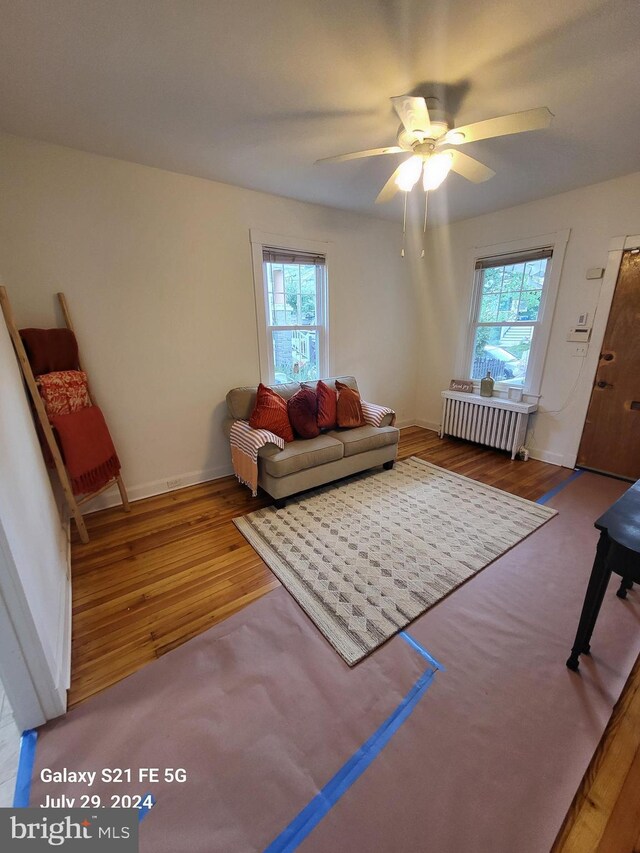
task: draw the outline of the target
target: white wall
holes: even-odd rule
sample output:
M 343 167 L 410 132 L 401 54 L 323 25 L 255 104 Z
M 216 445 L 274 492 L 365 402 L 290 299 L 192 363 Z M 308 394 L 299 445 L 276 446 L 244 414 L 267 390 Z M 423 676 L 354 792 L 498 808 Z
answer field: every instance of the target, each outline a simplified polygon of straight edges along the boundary
M 66 291 L 96 395 L 107 417 L 123 463 L 123 474 L 134 498 L 166 489 L 166 480 L 181 479 L 183 485 L 229 472 L 229 452 L 221 430 L 228 388 L 258 382 L 259 372 L 249 229 L 331 242 L 330 325 L 332 373 L 355 373 L 367 398 L 393 405 L 402 421 L 437 425 L 440 419 L 440 392 L 454 375 L 462 330 L 467 320 L 472 278 L 470 249 L 571 228 L 559 291 L 542 388 L 541 408 L 528 442 L 538 457 L 572 466 L 578 446 L 598 354 L 592 345 L 587 359 L 573 358 L 564 336 L 580 311 L 596 312 L 602 282 L 585 280 L 588 267 L 605 266 L 610 237 L 640 232 L 640 173 L 429 231 L 426 259 L 409 250 L 404 261 L 399 257 L 400 225 L 6 135 L 0 135 L 0 266 L 21 325 L 58 325 L 54 294 L 59 289 Z
M 181 478 L 183 485 L 230 472 L 229 451 L 221 429 L 227 391 L 233 386 L 258 383 L 259 370 L 249 229 L 331 242 L 330 371 L 355 374 L 366 399 L 394 406 L 401 422 L 415 418 L 417 321 L 411 281 L 399 255 L 400 225 L 368 217 L 290 200 L 51 145 L 0 134 L 0 267 L 20 325 L 57 326 L 54 292 L 65 291 L 93 389 L 107 419 L 123 465 L 123 476 L 133 498 L 165 489 L 167 479 Z
M 11 704 L 21 725 L 34 725 L 65 710 L 70 656 L 70 622 L 71 588 L 68 576 L 66 531 L 61 522 L 34 428 L 19 369 L 6 327 L 0 319 L 0 614 L 4 614 L 1 633 L 0 670 Z M 29 699 L 30 681 L 14 677 L 24 663 L 31 671 L 43 716 L 39 718 Z M 10 626 L 6 612 L 10 613 L 16 624 Z
M 600 300 L 602 281 L 585 279 L 587 268 L 606 266 L 610 238 L 620 235 L 632 235 L 640 232 L 640 172 L 620 178 L 434 229 L 429 233 L 426 265 L 414 262 L 413 271 L 419 286 L 422 304 L 422 340 L 417 391 L 417 412 L 421 423 L 439 424 L 441 409 L 440 393 L 454 376 L 461 338 L 467 325 L 473 273 L 469 263 L 472 247 L 496 244 L 571 229 L 564 262 L 541 390 L 540 411 L 535 418 L 528 442 L 535 456 L 557 464 L 574 465 L 599 354 L 599 341 L 591 344 L 587 359 L 571 356 L 572 345 L 566 341 L 567 330 L 576 324 L 578 314 L 586 310 L 593 316 L 598 306 L 601 314 L 608 309 L 607 299 Z

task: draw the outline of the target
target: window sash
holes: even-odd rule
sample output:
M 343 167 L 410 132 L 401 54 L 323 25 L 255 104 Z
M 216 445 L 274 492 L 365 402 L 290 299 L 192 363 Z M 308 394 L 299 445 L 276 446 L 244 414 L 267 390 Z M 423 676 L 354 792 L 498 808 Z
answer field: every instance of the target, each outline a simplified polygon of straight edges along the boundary
M 268 333 L 276 331 L 319 331 L 323 329 L 323 325 L 289 325 L 285 326 L 277 325 L 267 325 L 266 328 Z
M 535 326 L 540 324 L 540 320 L 530 320 L 528 321 L 496 321 L 476 322 L 473 324 L 473 328 L 487 326 L 491 327 L 498 326 Z
M 288 251 L 290 250 L 273 248 L 264 246 L 262 251 L 263 263 L 298 265 L 303 265 L 326 266 L 326 259 L 324 255 L 312 253 Z
M 323 363 L 322 359 L 323 355 L 324 327 L 320 326 L 292 326 L 285 328 L 277 326 L 267 327 L 267 337 L 269 353 L 269 368 L 270 372 L 269 381 L 275 384 L 276 374 L 276 366 L 274 358 L 275 334 L 288 331 L 298 331 L 306 333 L 315 334 L 316 338 L 316 346 L 318 374 L 318 379 L 322 378 Z M 294 382 L 298 380 L 292 378 L 290 381 Z
M 271 264 L 271 275 L 274 288 L 272 292 L 275 307 L 275 280 L 273 277 L 273 266 L 315 266 L 315 315 L 316 325 L 324 325 L 324 317 L 323 294 L 325 289 L 326 275 L 325 263 L 320 264 L 309 261 L 300 261 L 301 254 L 295 256 L 297 260 L 285 262 L 281 261 L 265 260 L 265 252 L 263 252 L 263 261 L 262 268 L 266 326 L 277 328 L 297 327 L 298 324 L 277 324 L 271 323 L 272 318 L 271 303 L 269 296 L 268 265 Z M 298 305 L 296 311 L 299 318 L 300 315 L 302 292 L 302 282 L 300 272 L 298 272 Z M 286 297 L 286 284 L 283 270 L 282 287 L 282 295 L 284 299 L 284 309 L 285 317 L 290 310 L 287 306 Z
M 475 265 L 472 320 L 468 331 L 466 371 L 470 377 L 473 372 L 473 363 L 475 359 L 474 344 L 478 327 L 533 327 L 526 374 L 522 382 L 514 383 L 525 390 L 529 387 L 532 367 L 535 362 L 534 356 L 538 345 L 538 333 L 544 318 L 549 279 L 552 266 L 553 247 L 544 248 L 477 259 Z M 483 293 L 484 271 L 493 268 L 511 266 L 541 259 L 547 259 L 537 320 L 479 321 Z M 511 383 L 508 379 L 495 382 L 495 388 L 508 388 Z
M 307 331 L 316 333 L 317 350 L 318 378 L 321 378 L 326 368 L 327 361 L 326 310 L 326 289 L 327 285 L 326 268 L 326 259 L 323 255 L 275 249 L 263 246 L 262 257 L 263 300 L 265 316 L 265 328 L 267 340 L 266 355 L 270 382 L 275 382 L 276 366 L 274 360 L 274 332 Z M 272 319 L 267 270 L 267 264 L 311 265 L 315 266 L 315 324 L 294 324 L 278 325 L 270 323 Z
M 524 251 L 519 253 L 499 255 L 477 259 L 475 265 L 475 270 L 496 268 L 506 266 L 510 266 L 537 260 L 553 258 L 553 247 L 546 247 L 538 250 Z

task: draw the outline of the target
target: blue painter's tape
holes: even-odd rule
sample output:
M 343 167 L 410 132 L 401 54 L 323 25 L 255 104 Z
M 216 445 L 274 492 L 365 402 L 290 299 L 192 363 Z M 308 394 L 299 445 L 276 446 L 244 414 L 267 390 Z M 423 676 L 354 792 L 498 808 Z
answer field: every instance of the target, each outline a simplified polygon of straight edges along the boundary
M 412 637 L 406 631 L 401 631 L 400 636 L 437 670 L 446 671 L 444 666 L 438 661 L 423 647 Z
M 139 813 L 138 817 L 139 823 L 143 821 L 151 809 L 151 808 L 155 806 L 157 801 L 151 792 L 147 792 L 143 797 L 143 801 L 150 797 L 152 802 L 152 806 L 143 805 L 139 809 Z
M 295 850 L 344 794 L 365 771 L 412 712 L 432 682 L 437 670 L 429 669 L 416 682 L 401 702 L 385 721 L 308 804 L 266 849 L 264 853 L 290 853 Z
M 535 502 L 539 504 L 544 504 L 546 503 L 568 485 L 584 473 L 584 470 L 574 470 L 574 472 L 563 482 L 546 493 Z
M 29 806 L 32 776 L 35 760 L 36 744 L 38 735 L 35 729 L 24 731 L 21 738 L 18 768 L 14 793 L 13 808 L 25 808 Z

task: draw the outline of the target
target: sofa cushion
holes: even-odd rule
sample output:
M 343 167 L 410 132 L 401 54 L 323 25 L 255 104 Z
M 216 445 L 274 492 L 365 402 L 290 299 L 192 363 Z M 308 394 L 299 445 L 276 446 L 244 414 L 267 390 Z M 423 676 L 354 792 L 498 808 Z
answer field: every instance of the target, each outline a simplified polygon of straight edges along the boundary
M 369 425 L 343 430 L 336 430 L 326 433 L 326 436 L 339 440 L 344 444 L 344 456 L 347 457 L 389 445 L 398 444 L 399 430 L 394 427 L 376 427 Z
M 256 404 L 258 386 L 245 386 L 234 388 L 227 393 L 226 399 L 229 415 L 235 419 L 249 420 Z M 286 400 L 293 396 L 300 388 L 300 383 L 289 383 L 287 384 L 280 384 L 270 387 Z
M 276 392 L 261 383 L 258 388 L 255 407 L 249 420 L 249 425 L 254 429 L 264 429 L 274 433 L 286 442 L 293 442 L 294 436 L 289 419 L 286 401 Z
M 339 381 L 336 381 L 336 387 L 338 395 L 337 400 L 337 426 L 343 428 L 353 428 L 365 425 L 360 396 L 358 391 Z
M 341 459 L 344 454 L 344 444 L 340 441 L 325 434 L 311 439 L 298 439 L 286 444 L 284 450 L 280 450 L 273 445 L 267 445 L 261 448 L 258 455 L 267 473 L 274 477 L 282 477 L 296 472 Z
M 290 422 L 296 436 L 305 439 L 309 439 L 319 436 L 320 430 L 317 421 L 317 415 L 318 407 L 316 395 L 311 389 L 303 387 L 287 401 L 287 409 Z

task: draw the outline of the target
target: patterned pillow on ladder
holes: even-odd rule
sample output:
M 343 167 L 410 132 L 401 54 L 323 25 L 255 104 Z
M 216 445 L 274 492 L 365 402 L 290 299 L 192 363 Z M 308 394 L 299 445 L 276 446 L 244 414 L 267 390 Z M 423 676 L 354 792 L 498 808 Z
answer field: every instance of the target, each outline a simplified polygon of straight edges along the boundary
M 86 374 L 82 371 L 58 371 L 40 375 L 36 379 L 37 384 L 44 403 L 47 414 L 50 420 L 57 415 L 68 414 L 90 406 L 91 402 L 88 391 Z

